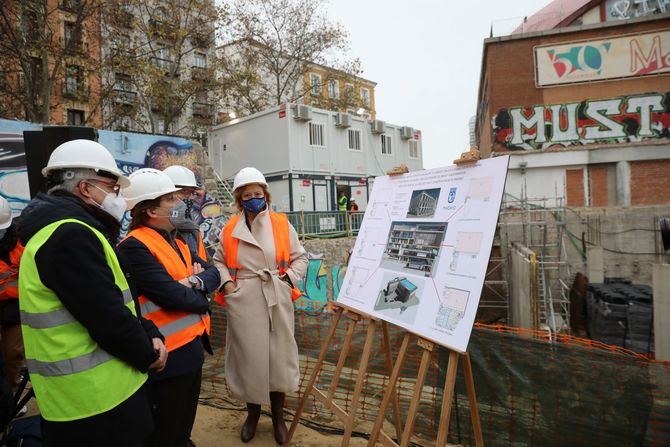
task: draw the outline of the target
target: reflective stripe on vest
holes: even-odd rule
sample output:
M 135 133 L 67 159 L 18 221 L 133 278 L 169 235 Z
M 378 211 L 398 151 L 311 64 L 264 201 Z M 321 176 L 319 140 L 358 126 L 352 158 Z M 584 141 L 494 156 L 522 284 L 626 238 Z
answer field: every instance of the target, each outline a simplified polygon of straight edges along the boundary
M 65 307 L 48 312 L 40 313 L 33 313 L 22 310 L 20 312 L 20 317 L 21 323 L 35 329 L 43 329 L 55 327 L 75 322 L 77 321 Z M 122 292 L 123 294 L 124 305 L 132 302 L 132 295 L 130 290 L 126 290 Z
M 277 267 L 280 275 L 284 275 L 290 266 L 290 224 L 285 214 L 269 211 L 269 215 L 272 225 L 275 248 L 275 256 Z M 224 227 L 220 238 L 224 249 L 227 267 L 233 281 L 236 281 L 238 271 L 243 268 L 239 263 L 238 258 L 238 253 L 240 240 L 233 236 L 233 232 L 239 221 L 241 215 L 237 214 L 229 219 Z M 225 299 L 223 291 L 215 293 L 215 300 L 225 307 Z M 293 287 L 291 295 L 293 301 L 297 300 L 302 294 L 297 287 Z
M 100 347 L 90 353 L 78 357 L 52 362 L 45 362 L 33 359 L 26 359 L 26 364 L 31 374 L 38 374 L 45 377 L 52 377 L 75 374 L 88 370 L 114 359 L 115 358 Z
M 21 259 L 19 279 L 21 324 L 28 369 L 42 417 L 50 421 L 72 421 L 96 415 L 113 409 L 137 391 L 147 379 L 147 375 L 105 351 L 92 339 L 87 329 L 70 314 L 54 292 L 41 282 L 35 259 L 38 252 L 60 225 L 67 223 L 76 223 L 89 229 L 99 240 L 116 286 L 123 296 L 123 303 L 131 314 L 135 316 L 135 308 L 130 290 L 113 248 L 102 233 L 89 225 L 74 219 L 66 219 L 48 225 L 35 234 L 28 242 Z M 96 290 L 90 290 L 90 299 L 96 299 Z
M 9 253 L 9 259 L 10 263 L 8 264 L 2 260 L 0 260 L 0 300 L 9 299 L 14 299 L 18 298 L 18 271 L 20 263 L 20 258 L 25 248 L 18 241 L 14 248 Z
M 153 321 L 165 337 L 165 344 L 168 351 L 172 351 L 187 344 L 205 332 L 209 335 L 210 329 L 210 316 L 188 312 L 164 309 L 142 294 L 139 298 L 140 309 L 141 315 Z M 187 244 L 180 240 L 174 240 L 180 253 L 179 255 L 171 244 L 161 235 L 157 231 L 145 226 L 142 226 L 131 231 L 125 238 L 133 237 L 146 246 L 159 263 L 163 265 L 170 276 L 176 281 L 192 275 L 192 258 Z

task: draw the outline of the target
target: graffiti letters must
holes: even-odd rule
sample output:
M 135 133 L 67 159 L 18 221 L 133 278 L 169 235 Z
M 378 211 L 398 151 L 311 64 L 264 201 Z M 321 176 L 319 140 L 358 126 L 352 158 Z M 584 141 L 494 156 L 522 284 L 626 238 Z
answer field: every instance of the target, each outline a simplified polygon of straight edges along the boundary
M 588 100 L 580 102 L 562 104 L 538 105 L 531 107 L 520 107 L 500 110 L 492 119 L 492 124 L 494 141 L 511 150 L 536 150 L 558 145 L 566 146 L 602 143 L 610 144 L 636 142 L 652 139 L 670 138 L 670 92 L 664 94 L 653 93 L 599 100 Z

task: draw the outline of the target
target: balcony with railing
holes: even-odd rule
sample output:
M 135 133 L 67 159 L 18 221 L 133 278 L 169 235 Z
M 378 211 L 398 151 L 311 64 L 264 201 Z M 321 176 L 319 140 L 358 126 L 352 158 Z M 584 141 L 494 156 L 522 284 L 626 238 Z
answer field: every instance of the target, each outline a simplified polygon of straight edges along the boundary
M 82 7 L 82 0 L 61 0 L 59 4 L 59 8 L 64 11 L 68 12 L 75 13 L 79 12 Z
M 87 101 L 89 97 L 89 90 L 87 85 L 83 82 L 69 82 L 66 80 L 63 85 L 62 94 L 63 97 L 69 99 L 82 102 L 83 101 Z
M 190 41 L 192 46 L 196 48 L 206 49 L 213 45 L 214 40 L 212 35 L 208 33 L 204 32 L 197 32 L 190 37 Z
M 193 108 L 192 113 L 194 117 L 209 118 L 213 117 L 213 105 L 207 103 L 197 102 L 193 104 Z
M 165 41 L 172 41 L 176 40 L 178 28 L 177 26 L 166 18 L 152 17 L 154 18 L 150 18 L 148 22 L 149 34 L 155 38 L 159 38 Z
M 214 74 L 212 69 L 206 67 L 194 66 L 191 69 L 191 75 L 193 80 L 200 81 L 206 81 L 213 78 Z
M 176 64 L 174 60 L 158 57 L 153 57 L 152 61 L 154 65 L 164 70 L 166 75 L 173 75 L 178 76 L 178 73 L 176 73 Z
M 135 105 L 137 98 L 137 92 L 133 91 L 118 89 L 114 89 L 113 94 L 114 100 L 117 104 L 128 105 Z
M 61 38 L 60 41 L 62 47 L 65 54 L 70 55 L 79 55 L 79 56 L 88 54 L 88 44 L 80 39 L 65 39 Z

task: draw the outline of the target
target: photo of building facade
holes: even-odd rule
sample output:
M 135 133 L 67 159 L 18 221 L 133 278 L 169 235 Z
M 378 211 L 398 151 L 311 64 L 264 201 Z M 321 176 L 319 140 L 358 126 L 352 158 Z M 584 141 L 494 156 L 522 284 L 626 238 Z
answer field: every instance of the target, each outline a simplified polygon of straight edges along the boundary
M 386 248 L 382 257 L 381 267 L 401 272 L 431 276 L 439 257 L 441 245 L 446 233 L 447 223 L 398 222 L 393 222 L 390 230 Z
M 436 209 L 440 191 L 439 187 L 434 189 L 424 190 L 417 190 L 413 192 L 408 211 L 407 217 L 433 217 Z

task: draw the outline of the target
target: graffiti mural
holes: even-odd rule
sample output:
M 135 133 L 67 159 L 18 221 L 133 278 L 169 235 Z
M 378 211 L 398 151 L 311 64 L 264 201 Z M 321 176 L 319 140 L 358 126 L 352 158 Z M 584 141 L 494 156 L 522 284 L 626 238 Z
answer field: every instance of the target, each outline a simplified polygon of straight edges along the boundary
M 197 161 L 197 156 L 192 143 L 185 138 L 99 130 L 99 142 L 107 148 L 115 157 L 118 167 L 127 175 L 144 166 L 162 170 L 173 164 L 183 165 L 194 171 L 199 182 L 202 182 L 202 176 Z M 17 216 L 30 200 L 22 132 L 26 130 L 39 130 L 42 126 L 25 122 L 0 120 L 0 193 L 11 202 L 13 213 Z M 216 242 L 225 221 L 222 215 L 222 206 L 218 200 L 203 190 L 194 202 L 194 215 L 204 234 L 205 246 L 211 246 Z M 129 213 L 127 213 L 121 225 L 125 232 L 129 223 Z
M 547 86 L 596 81 L 611 79 L 657 75 L 670 72 L 670 31 L 664 30 L 649 33 L 609 38 L 602 40 L 593 40 L 563 44 L 554 44 L 534 47 L 537 86 Z
M 28 178 L 23 140 L 23 130 L 35 130 L 40 128 L 40 126 L 25 122 L 0 119 L 0 193 L 4 198 L 8 200 L 12 209 L 14 216 L 17 216 L 30 201 L 30 196 L 28 182 Z
M 538 105 L 533 107 L 502 109 L 492 119 L 493 136 L 495 142 L 511 150 L 533 150 L 542 149 L 557 145 L 566 146 L 605 143 L 609 144 L 635 142 L 651 139 L 670 138 L 670 92 L 664 94 L 654 93 L 601 100 L 588 100 L 577 103 Z
M 340 265 L 336 264 L 330 267 L 330 273 L 326 263 L 325 254 L 308 253 L 308 267 L 304 277 L 299 284 L 299 288 L 304 295 L 295 303 L 297 309 L 309 311 L 318 311 L 330 309 L 329 303 L 337 300 L 338 295 L 346 273 L 346 265 L 347 259 L 345 259 L 345 265 Z

